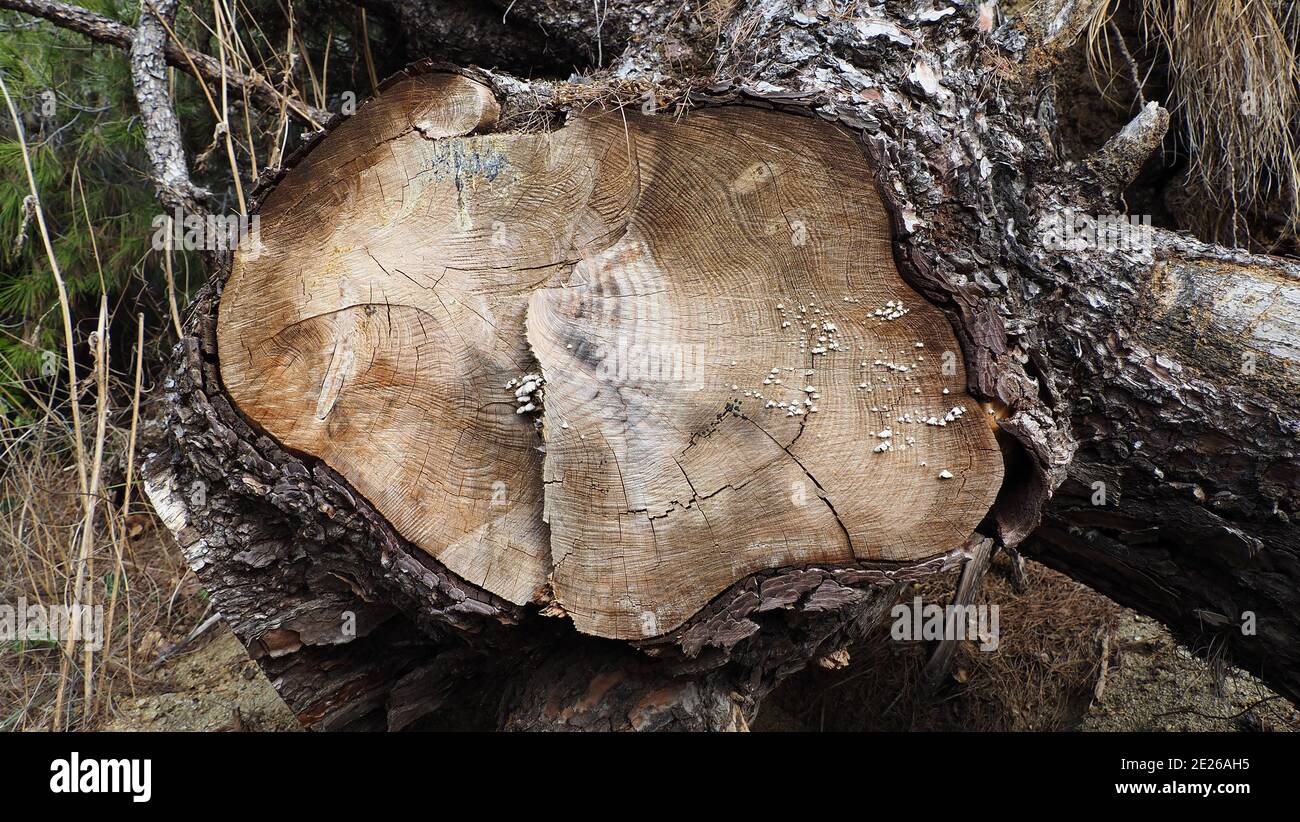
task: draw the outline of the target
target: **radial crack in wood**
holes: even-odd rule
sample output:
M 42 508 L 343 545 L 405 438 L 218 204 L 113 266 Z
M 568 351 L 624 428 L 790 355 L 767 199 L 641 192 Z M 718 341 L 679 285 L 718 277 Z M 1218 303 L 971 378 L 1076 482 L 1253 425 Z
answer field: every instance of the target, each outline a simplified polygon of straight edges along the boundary
M 239 249 L 220 307 L 218 335 L 222 380 L 243 413 L 286 445 L 319 458 L 350 482 L 404 537 L 468 581 L 516 603 L 545 602 L 586 633 L 623 640 L 661 635 L 682 625 L 711 600 L 749 574 L 777 567 L 919 560 L 963 544 L 990 508 L 1002 482 L 1002 459 L 984 412 L 967 393 L 963 359 L 946 318 L 907 286 L 894 266 L 887 214 L 853 135 L 814 118 L 742 106 L 698 110 L 679 120 L 607 110 L 575 115 L 552 133 L 487 133 L 498 109 L 487 89 L 459 75 L 429 73 L 390 87 L 286 174 L 261 206 L 260 242 Z

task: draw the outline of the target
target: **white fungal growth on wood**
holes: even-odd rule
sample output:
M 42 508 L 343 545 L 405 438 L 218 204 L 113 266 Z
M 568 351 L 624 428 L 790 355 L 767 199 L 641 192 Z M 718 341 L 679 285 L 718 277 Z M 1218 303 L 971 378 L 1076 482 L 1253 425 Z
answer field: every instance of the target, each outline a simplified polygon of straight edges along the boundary
M 888 320 L 893 320 L 898 319 L 911 311 L 906 308 L 901 300 L 897 301 L 892 300 L 887 302 L 883 308 L 879 308 L 872 312 L 872 315 L 878 317 Z
M 516 414 L 523 414 L 535 411 L 540 407 L 542 396 L 542 387 L 545 382 L 544 378 L 537 374 L 527 374 L 520 378 L 510 380 L 506 385 L 507 390 L 515 388 L 514 395 L 519 406 L 516 410 Z

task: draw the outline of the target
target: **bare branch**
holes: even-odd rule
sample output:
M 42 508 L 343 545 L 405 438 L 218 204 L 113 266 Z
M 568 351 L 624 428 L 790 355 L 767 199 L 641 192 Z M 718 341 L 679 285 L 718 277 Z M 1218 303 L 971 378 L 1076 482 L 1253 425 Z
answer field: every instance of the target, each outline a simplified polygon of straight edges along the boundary
M 1030 22 L 1038 31 L 1042 45 L 1048 52 L 1061 52 L 1073 44 L 1083 32 L 1093 24 L 1099 14 L 1104 13 L 1108 7 L 1105 0 L 1060 0 L 1056 3 L 1044 3 L 1030 11 Z
M 123 23 L 80 7 L 49 0 L 0 0 L 0 7 L 43 18 L 62 28 L 82 34 L 96 41 L 130 50 L 136 34 L 135 30 Z M 265 107 L 278 110 L 283 102 L 294 115 L 314 128 L 318 128 L 330 118 L 330 113 L 296 100 L 287 100 L 284 94 L 255 73 L 250 77 L 232 66 L 226 66 L 225 83 L 238 90 L 247 89 L 251 97 Z M 221 84 L 223 76 L 220 63 L 209 55 L 186 49 L 169 39 L 162 45 L 166 63 L 209 82 Z
M 1121 130 L 1109 139 L 1103 147 L 1087 161 L 1090 167 L 1094 170 L 1105 187 L 1122 191 L 1136 178 L 1146 160 L 1159 148 L 1169 126 L 1169 112 L 1155 102 L 1150 102 Z
M 209 193 L 195 186 L 190 179 L 181 138 L 179 121 L 174 109 L 168 87 L 164 51 L 168 36 L 163 21 L 174 17 L 178 0 L 142 0 L 139 22 L 130 50 L 132 80 L 145 132 L 145 146 L 150 158 L 151 174 L 158 188 L 159 198 L 170 207 L 182 207 L 187 211 L 199 211 L 199 201 Z

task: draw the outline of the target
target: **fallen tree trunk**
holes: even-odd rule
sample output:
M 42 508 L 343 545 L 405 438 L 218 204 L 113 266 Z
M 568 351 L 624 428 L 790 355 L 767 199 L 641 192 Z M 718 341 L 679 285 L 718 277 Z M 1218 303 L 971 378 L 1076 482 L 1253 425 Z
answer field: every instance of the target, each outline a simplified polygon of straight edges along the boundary
M 1168 117 L 1153 105 L 1085 164 L 1058 157 L 1049 67 L 1073 16 L 1040 31 L 996 22 L 986 9 L 793 11 L 777 1 L 741 4 L 717 25 L 708 83 L 636 72 L 663 65 L 669 29 L 624 41 L 619 81 L 535 82 L 432 65 L 414 67 L 262 182 L 256 243 L 243 242 L 195 304 L 171 386 L 167 436 L 148 464 L 148 491 L 226 618 L 306 725 L 325 729 L 490 721 L 507 728 L 740 729 L 780 678 L 849 644 L 884 618 L 907 582 L 957 565 L 987 538 L 1015 546 L 1165 620 L 1188 642 L 1225 652 L 1289 696 L 1300 694 L 1300 618 L 1295 616 L 1300 469 L 1296 461 L 1300 275 L 1290 263 L 1228 251 L 1155 229 L 1108 240 L 1095 227 L 1163 134 Z M 647 11 L 618 20 L 620 33 L 657 18 Z M 1090 215 L 1094 230 L 1069 237 L 1077 215 Z

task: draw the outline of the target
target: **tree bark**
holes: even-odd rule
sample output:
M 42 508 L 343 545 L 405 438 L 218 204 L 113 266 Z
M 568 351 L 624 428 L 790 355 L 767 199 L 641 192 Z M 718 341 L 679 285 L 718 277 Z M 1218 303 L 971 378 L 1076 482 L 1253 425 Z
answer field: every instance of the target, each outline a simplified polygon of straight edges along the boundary
M 581 84 L 521 80 L 499 73 L 476 74 L 502 103 L 502 128 L 534 126 L 552 114 L 595 101 L 641 105 L 650 94 L 658 111 L 731 103 L 797 110 L 849 129 L 866 149 L 894 226 L 894 258 L 907 283 L 946 314 L 960 345 L 971 394 L 993 408 L 1006 463 L 1003 490 L 967 549 L 916 562 L 774 569 L 747 576 L 677 631 L 630 644 L 575 634 L 566 624 L 473 587 L 409 544 L 323 462 L 288 451 L 249 425 L 224 395 L 217 367 L 214 319 L 227 271 L 221 270 L 197 302 L 169 392 L 171 413 L 148 469 L 149 491 L 218 606 L 305 723 L 318 728 L 420 726 L 458 715 L 508 728 L 743 729 L 774 684 L 809 661 L 842 648 L 882 619 L 907 581 L 957 565 L 987 536 L 1031 555 L 1166 623 L 1193 648 L 1227 656 L 1291 698 L 1300 697 L 1300 544 L 1294 520 L 1300 515 L 1300 266 L 1210 245 L 1157 228 L 1134 243 L 1061 239 L 1062 223 L 1118 212 L 1120 194 L 1167 128 L 1167 115 L 1150 106 L 1093 158 L 1061 157 L 1051 64 L 1085 4 L 1069 3 L 1042 28 L 997 20 L 986 6 L 962 5 L 929 12 L 893 7 L 805 8 L 780 0 L 740 2 L 713 25 L 705 80 L 661 71 L 674 63 L 661 34 L 639 28 L 668 14 L 665 4 L 615 18 L 619 56 L 617 83 L 605 74 Z M 565 3 L 517 6 L 523 20 L 566 11 Z
M 159 0 L 155 4 L 142 0 L 139 21 L 130 49 L 131 76 L 145 134 L 145 142 L 159 199 L 170 208 L 201 213 L 200 201 L 209 194 L 192 183 L 181 137 L 179 120 L 173 107 L 167 79 L 167 68 L 164 52 L 168 37 L 167 28 L 174 18 L 177 6 L 176 0 Z

